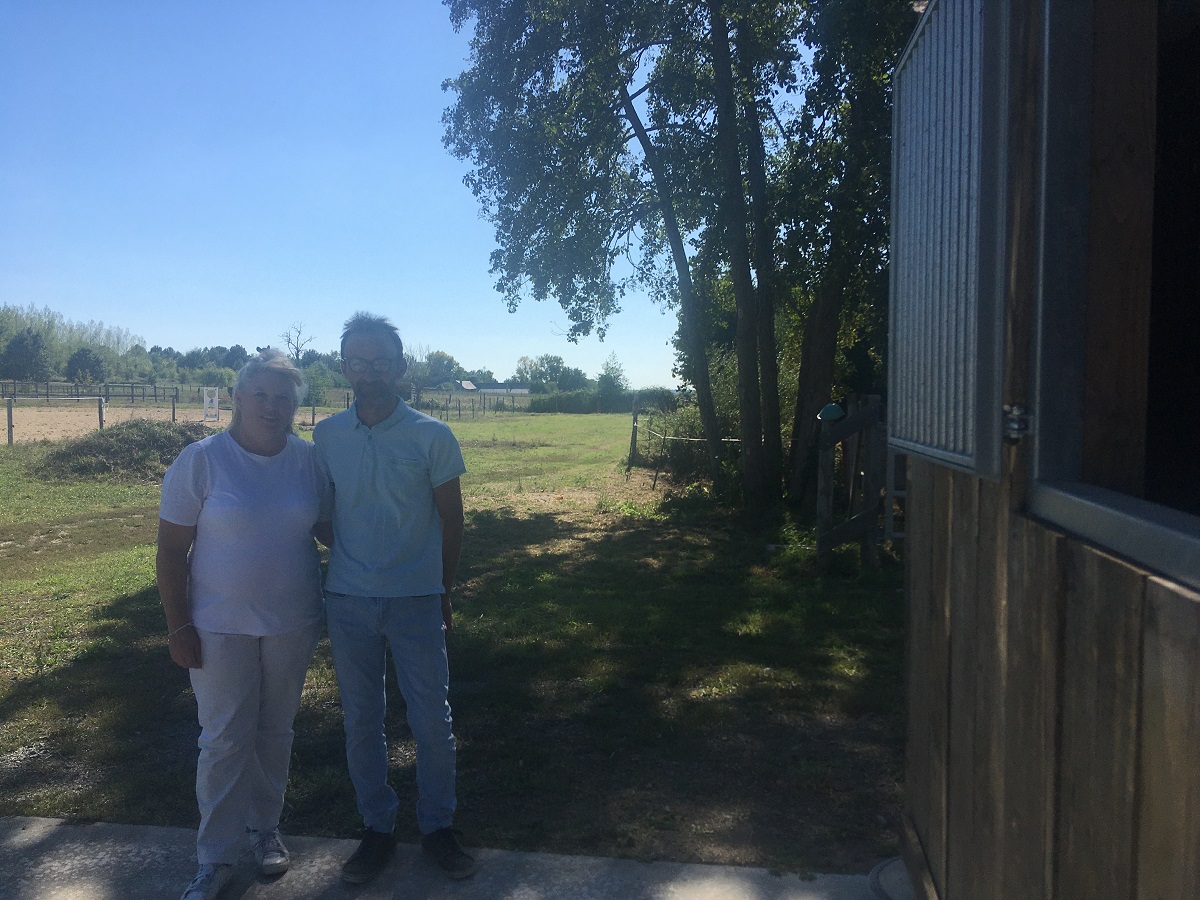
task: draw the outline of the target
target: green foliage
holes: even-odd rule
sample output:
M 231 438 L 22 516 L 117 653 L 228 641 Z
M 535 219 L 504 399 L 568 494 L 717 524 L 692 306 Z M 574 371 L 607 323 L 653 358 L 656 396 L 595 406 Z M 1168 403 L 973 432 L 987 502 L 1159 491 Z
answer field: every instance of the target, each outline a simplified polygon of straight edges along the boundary
M 565 391 L 578 390 L 589 386 L 588 379 L 581 370 L 567 368 L 562 357 L 549 354 L 543 354 L 535 359 L 524 355 L 520 359 L 508 383 L 528 386 L 532 394 L 540 394 L 555 391 Z
M 674 411 L 639 420 L 639 463 L 645 467 L 668 471 L 674 479 L 681 483 L 687 483 L 705 476 L 709 470 L 706 445 L 702 442 L 703 432 L 698 409 L 694 404 L 680 404 Z M 730 461 L 733 457 L 732 445 L 726 446 Z
M 577 414 L 600 413 L 628 413 L 631 409 L 635 394 L 629 391 L 619 391 L 603 394 L 597 389 L 581 390 L 549 393 L 531 396 L 529 403 L 529 411 L 536 413 L 568 413 Z
M 807 86 L 802 114 L 790 123 L 787 151 L 779 156 L 780 175 L 779 211 L 785 237 L 780 251 L 803 304 L 805 285 L 832 284 L 842 297 L 835 387 L 830 392 L 879 390 L 885 375 L 891 138 L 891 73 L 917 19 L 912 4 L 903 0 L 821 0 L 803 21 L 802 37 L 813 49 L 812 77 Z
M 37 476 L 44 478 L 77 479 L 105 476 L 132 482 L 158 481 L 185 446 L 212 433 L 201 423 L 175 423 L 136 419 L 65 442 L 48 453 L 37 470 Z
M 307 393 L 300 406 L 318 405 L 325 405 L 330 391 L 335 388 L 344 388 L 348 387 L 339 370 L 334 370 L 323 360 L 317 360 L 302 369 L 307 386 Z
M 574 367 L 563 367 L 559 372 L 557 378 L 557 390 L 562 391 L 574 391 L 587 389 L 592 386 L 592 382 L 582 370 Z
M 102 357 L 90 348 L 82 347 L 73 353 L 68 361 L 65 374 L 68 380 L 72 382 L 103 383 L 107 377 L 107 368 Z
M 530 398 L 528 409 L 533 413 L 562 413 L 581 414 L 596 413 L 600 412 L 599 398 L 595 390 L 576 390 L 578 391 L 558 392 L 535 395 Z
M 43 381 L 51 376 L 51 362 L 45 339 L 42 334 L 27 326 L 11 338 L 0 355 L 0 377 L 26 381 Z
M 613 352 L 605 361 L 602 371 L 597 380 L 597 393 L 602 411 L 609 412 L 615 412 L 628 407 L 629 384 L 622 367 L 616 356 Z
M 190 383 L 212 387 L 231 388 L 236 380 L 237 374 L 234 370 L 211 364 L 207 364 L 202 367 L 191 371 L 187 380 Z
M 250 359 L 250 355 L 246 349 L 240 344 L 236 344 L 230 347 L 219 362 L 220 367 L 231 369 L 236 372 L 240 370 Z
M 641 236 L 653 247 L 661 248 L 659 213 L 649 171 L 629 141 L 629 124 L 623 111 L 622 93 L 637 91 L 631 83 L 645 49 L 664 35 L 664 24 L 679 4 L 623 2 L 608 5 L 500 0 L 448 0 L 455 27 L 474 22 L 471 67 L 447 84 L 458 98 L 444 116 L 446 145 L 457 157 L 471 160 L 473 168 L 466 180 L 496 226 L 497 249 L 492 254 L 492 271 L 498 275 L 497 287 L 513 309 L 525 295 L 537 300 L 556 298 L 572 322 L 569 335 L 573 340 L 594 330 L 603 335 L 608 319 L 633 280 L 654 281 L 647 270 L 623 277 L 614 268 Z
M 658 412 L 665 413 L 674 411 L 679 405 L 679 395 L 673 389 L 662 387 L 642 388 L 635 393 L 635 401 L 639 412 Z

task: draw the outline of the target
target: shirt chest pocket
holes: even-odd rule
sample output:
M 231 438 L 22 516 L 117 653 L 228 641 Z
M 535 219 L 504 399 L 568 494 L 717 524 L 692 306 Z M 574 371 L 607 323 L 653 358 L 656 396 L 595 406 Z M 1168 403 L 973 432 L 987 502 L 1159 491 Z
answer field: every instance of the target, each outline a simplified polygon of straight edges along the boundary
M 402 493 L 407 494 L 411 491 L 430 490 L 430 482 L 428 468 L 425 462 L 421 460 L 398 457 L 394 457 L 381 460 L 381 469 L 386 479 Z

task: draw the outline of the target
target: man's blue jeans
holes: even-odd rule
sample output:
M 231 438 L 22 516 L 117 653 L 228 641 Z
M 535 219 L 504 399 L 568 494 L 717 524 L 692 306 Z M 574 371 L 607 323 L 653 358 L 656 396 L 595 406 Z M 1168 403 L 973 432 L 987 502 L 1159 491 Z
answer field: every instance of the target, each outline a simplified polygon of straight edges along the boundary
M 388 750 L 384 730 L 386 657 L 385 644 L 391 648 L 400 689 L 407 704 L 407 717 L 416 745 L 418 804 L 418 824 L 422 835 L 451 825 L 456 805 L 456 753 L 448 695 L 449 673 L 440 595 L 413 597 L 364 597 L 325 592 L 328 629 L 344 715 L 347 765 L 356 792 L 357 806 L 367 829 L 383 832 L 393 831 L 399 803 L 396 793 L 387 782 Z

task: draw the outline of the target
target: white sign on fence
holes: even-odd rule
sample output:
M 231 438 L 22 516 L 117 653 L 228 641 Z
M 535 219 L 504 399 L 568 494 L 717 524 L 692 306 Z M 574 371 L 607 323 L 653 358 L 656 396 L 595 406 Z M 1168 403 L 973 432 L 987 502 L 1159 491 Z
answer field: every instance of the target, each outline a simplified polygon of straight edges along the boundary
M 206 422 L 212 421 L 219 422 L 220 418 L 219 414 L 220 410 L 218 402 L 219 388 L 215 387 L 203 387 L 203 421 Z

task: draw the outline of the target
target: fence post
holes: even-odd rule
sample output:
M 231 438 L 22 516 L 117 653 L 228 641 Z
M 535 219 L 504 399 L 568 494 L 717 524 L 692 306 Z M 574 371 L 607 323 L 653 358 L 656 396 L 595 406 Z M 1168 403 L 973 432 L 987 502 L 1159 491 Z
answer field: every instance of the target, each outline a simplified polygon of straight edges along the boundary
M 631 441 L 626 471 L 628 473 L 637 463 L 638 448 L 637 445 L 638 421 L 638 411 L 635 409 L 632 416 L 632 428 Z
M 14 442 L 13 415 L 13 398 L 6 398 L 7 416 L 7 442 L 10 447 Z M 14 385 L 14 393 L 15 391 L 15 383 Z
M 834 445 L 819 448 L 816 511 L 817 536 L 822 536 L 831 530 L 833 517 Z M 824 563 L 828 557 L 828 551 L 823 552 L 822 542 L 818 539 L 818 558 Z M 824 429 L 818 429 L 819 433 Z
M 97 400 L 99 425 L 99 429 L 103 431 L 104 425 L 104 400 L 98 397 Z
M 176 422 L 176 397 L 172 395 L 171 400 L 171 420 L 173 424 Z

